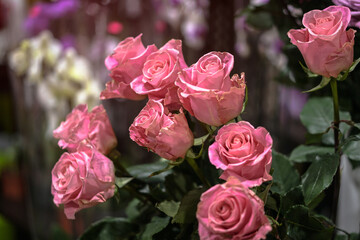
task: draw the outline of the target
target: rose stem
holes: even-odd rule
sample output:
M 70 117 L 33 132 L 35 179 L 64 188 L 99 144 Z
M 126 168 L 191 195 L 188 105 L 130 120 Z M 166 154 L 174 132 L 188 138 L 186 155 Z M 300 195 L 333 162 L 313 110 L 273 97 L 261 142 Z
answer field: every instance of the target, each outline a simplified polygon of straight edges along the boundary
M 186 157 L 186 159 L 189 164 L 197 175 L 202 182 L 206 187 L 210 188 L 211 186 L 207 179 L 204 176 L 200 170 L 195 160 L 196 159 Z
M 333 98 L 334 118 L 334 143 L 335 141 L 334 147 L 335 153 L 339 153 L 340 156 L 342 154 L 341 153 L 339 145 L 339 124 L 340 120 L 339 111 L 339 104 L 338 97 L 337 80 L 333 77 L 330 82 L 332 93 Z M 340 183 L 340 161 L 341 159 L 339 157 L 339 164 L 336 173 L 334 177 L 333 188 L 333 196 L 332 207 L 331 218 L 334 224 L 336 224 L 337 214 L 338 201 L 339 197 Z

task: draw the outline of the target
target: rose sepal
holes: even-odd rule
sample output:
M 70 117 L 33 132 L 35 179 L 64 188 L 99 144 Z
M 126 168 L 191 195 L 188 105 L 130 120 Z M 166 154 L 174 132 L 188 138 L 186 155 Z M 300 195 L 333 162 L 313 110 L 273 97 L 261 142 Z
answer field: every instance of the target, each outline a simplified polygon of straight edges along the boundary
M 309 90 L 305 91 L 303 91 L 303 93 L 307 93 L 312 92 L 319 90 L 323 88 L 327 85 L 328 85 L 331 79 L 332 78 L 328 78 L 323 76 L 321 81 L 320 84 L 313 88 Z
M 311 78 L 318 77 L 319 75 L 315 73 L 314 73 L 308 68 L 304 66 L 301 62 L 300 60 L 299 63 L 303 70 L 307 75 L 310 79 Z
M 336 79 L 338 81 L 342 81 L 346 80 L 349 73 L 353 71 L 354 71 L 354 70 L 359 63 L 360 62 L 360 58 L 359 58 L 355 60 L 349 68 L 349 70 L 348 68 L 345 72 L 344 70 L 342 74 L 341 72 Z

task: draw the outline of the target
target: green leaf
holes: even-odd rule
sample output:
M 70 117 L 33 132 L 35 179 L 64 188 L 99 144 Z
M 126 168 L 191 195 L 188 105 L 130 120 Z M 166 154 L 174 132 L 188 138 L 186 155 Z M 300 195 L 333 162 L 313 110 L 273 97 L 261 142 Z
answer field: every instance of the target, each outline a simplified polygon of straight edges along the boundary
M 259 12 L 252 12 L 248 14 L 246 19 L 247 23 L 248 24 L 258 29 L 263 30 L 269 29 L 272 27 L 273 23 L 270 13 L 263 11 Z
M 175 164 L 169 164 L 164 168 L 159 170 L 152 173 L 151 173 L 149 177 L 153 177 L 157 175 L 161 174 L 165 172 L 167 172 L 176 166 Z
M 306 239 L 310 240 L 327 239 L 331 239 L 334 228 L 327 225 L 323 225 L 315 216 L 311 214 L 310 210 L 306 207 L 302 205 L 295 205 L 289 210 L 285 216 L 286 221 L 288 224 L 287 234 L 293 239 Z
M 116 177 L 115 179 L 115 183 L 118 188 L 122 188 L 124 186 L 132 180 L 135 178 L 132 177 Z
M 245 86 L 245 98 L 243 104 L 243 105 L 241 113 L 243 113 L 245 111 L 248 101 L 248 88 L 249 87 Z
M 281 154 L 274 151 L 273 150 L 272 157 L 273 155 L 272 162 L 272 167 L 274 170 L 272 177 L 273 175 L 273 184 L 271 188 L 272 192 L 275 192 L 280 194 L 281 195 L 285 194 L 288 191 L 292 188 L 297 186 L 300 182 L 300 178 L 298 173 L 289 160 L 286 156 Z
M 343 81 L 347 79 L 348 74 L 354 70 L 360 61 L 360 58 L 358 58 L 358 59 L 354 61 L 348 70 L 344 71 L 338 75 L 337 80 L 339 81 Z
M 139 203 L 140 205 L 140 200 L 139 200 L 135 198 L 128 204 L 125 210 L 125 212 L 129 220 L 132 220 L 137 218 L 141 215 L 142 211 L 138 209 Z
M 354 70 L 356 67 L 360 62 L 360 58 L 359 58 L 354 61 L 349 69 L 349 72 L 355 71 Z
M 164 229 L 169 223 L 170 218 L 168 217 L 163 218 L 156 216 L 155 216 L 151 219 L 150 223 L 147 224 L 143 233 L 141 237 L 142 240 L 152 240 L 154 234 L 158 233 Z
M 188 149 L 188 150 L 186 154 L 186 158 L 187 157 L 195 159 L 196 158 L 196 154 L 194 152 L 192 148 Z
M 304 93 L 308 93 L 316 91 L 321 89 L 325 87 L 330 82 L 331 78 L 322 77 L 322 79 L 320 83 L 315 87 L 309 90 L 305 91 L 304 92 Z
M 322 192 L 316 197 L 307 205 L 309 208 L 310 209 L 315 209 L 324 199 L 326 195 L 324 191 Z
M 89 228 L 83 233 L 83 235 L 79 237 L 79 240 L 99 240 L 114 239 L 114 236 L 121 236 L 121 239 L 131 239 L 138 229 L 138 226 L 134 224 L 123 218 L 114 218 L 106 217 L 101 220 L 91 224 Z
M 320 76 L 319 75 L 314 73 L 309 69 L 302 64 L 300 60 L 299 63 L 304 71 L 307 75 L 307 76 L 311 78 L 316 77 Z
M 278 208 L 278 204 L 275 198 L 271 197 L 274 195 L 268 195 L 267 200 L 265 204 L 265 206 L 267 209 L 271 209 L 277 212 L 278 212 L 279 206 Z
M 204 192 L 204 189 L 200 188 L 199 189 L 195 189 L 190 191 L 185 195 L 181 201 L 181 203 L 178 211 L 174 217 L 172 221 L 172 223 L 178 223 L 182 224 L 187 223 L 192 223 L 197 220 L 196 219 L 196 215 L 197 205 L 200 199 L 201 194 Z
M 313 158 L 312 158 L 314 154 L 333 153 L 334 151 L 334 149 L 330 147 L 310 146 L 302 145 L 300 145 L 294 149 L 291 153 L 289 159 L 291 160 L 289 161 L 300 163 L 307 162 L 311 162 Z
M 315 157 L 315 161 L 309 167 L 302 177 L 302 181 L 303 189 L 305 204 L 307 205 L 311 203 L 316 197 L 330 185 L 337 170 L 339 163 L 339 156 L 334 154 L 327 154 L 325 155 L 319 155 Z
M 178 211 L 180 206 L 180 202 L 176 202 L 172 200 L 170 201 L 164 201 L 160 203 L 157 204 L 156 207 L 167 215 L 171 217 L 174 217 Z
M 333 121 L 333 103 L 331 97 L 315 97 L 310 99 L 305 105 L 300 115 L 300 119 L 303 124 L 307 129 L 309 133 L 313 134 L 324 133 L 329 130 Z M 352 118 L 348 112 L 344 112 L 340 111 L 340 120 L 349 120 Z M 348 129 L 346 124 L 340 124 L 340 131 L 343 133 Z
M 360 141 L 350 141 L 350 142 L 346 144 L 343 148 L 343 151 L 349 158 L 353 160 L 360 161 Z
M 136 178 L 146 182 L 163 182 L 166 176 L 170 174 L 171 172 L 172 171 L 168 171 L 162 172 L 162 173 L 152 177 L 150 177 L 151 174 L 157 171 L 164 169 L 168 164 L 169 163 L 165 160 L 166 161 L 158 161 L 153 163 L 136 165 L 127 168 L 127 170 L 130 174 Z
M 207 134 L 201 137 L 197 138 L 194 139 L 194 146 L 201 146 L 205 141 L 209 135 L 210 134 Z
M 302 190 L 301 186 L 297 186 L 286 193 L 283 197 L 281 202 L 280 211 L 284 213 L 285 213 L 292 207 L 296 205 L 303 205 L 304 203 L 304 199 Z
M 333 131 L 330 131 L 326 133 L 322 136 L 322 142 L 327 145 L 334 145 L 334 135 Z M 339 126 L 340 132 L 340 137 L 341 139 L 343 135 L 346 134 L 351 127 L 351 126 L 347 125 L 349 124 L 344 123 L 340 123 L 340 128 Z M 350 113 L 346 112 L 340 112 L 340 118 L 343 120 L 347 119 L 351 119 Z
M 257 189 L 256 194 L 265 204 L 267 201 L 267 199 L 269 191 L 272 185 L 272 182 L 268 182 L 263 184 L 257 188 L 258 190 Z M 263 185 L 268 184 L 265 186 Z

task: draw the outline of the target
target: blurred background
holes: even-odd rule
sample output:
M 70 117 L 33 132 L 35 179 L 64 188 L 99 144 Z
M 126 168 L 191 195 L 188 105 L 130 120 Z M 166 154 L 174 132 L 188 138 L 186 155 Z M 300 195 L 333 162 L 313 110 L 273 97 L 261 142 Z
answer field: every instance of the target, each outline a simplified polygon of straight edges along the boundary
M 314 1 L 291 1 L 294 5 L 288 5 L 288 1 L 252 0 L 61 0 L 54 1 L 15 0 L 0 0 L 0 176 L 0 239 L 75 239 L 93 222 L 105 216 L 117 216 L 123 214 L 117 210 L 115 200 L 79 212 L 74 221 L 67 220 L 62 209 L 53 205 L 51 191 L 51 170 L 63 151 L 57 145 L 57 141 L 52 138 L 52 132 L 77 104 L 87 103 L 90 109 L 100 103 L 99 96 L 109 78 L 103 62 L 118 43 L 127 37 L 134 37 L 141 33 L 144 45 L 154 44 L 159 48 L 172 38 L 182 39 L 185 60 L 189 66 L 194 63 L 204 54 L 211 51 L 228 51 L 236 57 L 233 73 L 245 72 L 249 94 L 248 105 L 242 117 L 256 126 L 263 126 L 269 130 L 274 140 L 274 149 L 286 154 L 299 144 L 305 142 L 305 130 L 299 120 L 299 114 L 308 97 L 297 88 L 309 89 L 307 80 L 297 61 L 291 69 L 288 55 L 301 58 L 296 49 L 291 47 L 286 36 L 287 29 L 300 27 L 303 11 L 300 7 L 311 9 Z M 118 147 L 125 165 L 152 161 L 154 156 L 131 141 L 127 129 L 146 102 L 121 99 L 112 99 L 101 102 L 106 109 L 119 142 Z M 331 1 L 315 1 L 327 5 Z

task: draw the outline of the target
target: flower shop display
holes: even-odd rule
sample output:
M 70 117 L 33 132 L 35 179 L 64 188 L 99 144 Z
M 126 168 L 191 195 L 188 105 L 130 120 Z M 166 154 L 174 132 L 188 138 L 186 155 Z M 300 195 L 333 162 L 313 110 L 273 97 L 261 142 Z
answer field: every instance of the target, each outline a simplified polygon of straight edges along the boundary
M 297 28 L 287 29 L 288 47 L 303 57 L 299 65 L 308 78 L 315 78 L 308 91 L 310 97 L 300 114 L 300 118 L 308 133 L 306 144 L 297 146 L 288 156 L 278 152 L 273 145 L 276 140 L 264 126 L 256 126 L 242 118 L 244 111 L 252 111 L 247 107 L 248 95 L 245 74 L 241 69 L 234 69 L 234 56 L 229 52 L 210 51 L 191 64 L 185 62 L 181 39 L 171 39 L 160 47 L 153 44 L 146 46 L 142 43 L 142 34 L 123 39 L 104 61 L 111 79 L 97 96 L 104 101 L 110 99 L 147 100 L 146 104 L 134 119 L 129 129 L 129 137 L 137 144 L 158 156 L 156 161 L 145 160 L 142 164 L 125 165 L 121 154 L 116 149 L 118 142 L 107 113 L 116 109 L 106 109 L 101 105 L 95 105 L 90 112 L 87 104 L 80 102 L 52 133 L 63 153 L 53 167 L 51 191 L 55 205 L 64 209 L 64 213 L 68 219 L 76 219 L 76 214 L 107 201 L 117 202 L 120 208 L 117 216 L 104 218 L 93 224 L 80 236 L 78 240 L 97 239 L 190 239 L 212 240 L 223 239 L 356 239 L 360 234 L 347 232 L 337 226 L 337 210 L 341 176 L 341 163 L 345 157 L 359 162 L 360 121 L 342 107 L 341 86 L 347 82 L 360 60 L 354 57 L 356 42 L 356 30 L 348 27 L 351 20 L 351 10 L 345 6 L 327 6 L 321 10 L 315 9 L 304 12 L 301 27 L 294 14 L 290 14 L 292 7 L 286 12 L 299 24 Z M 63 60 L 55 61 L 60 55 L 57 44 L 53 44 L 53 50 L 31 55 L 36 61 L 53 66 L 58 63 L 55 73 L 56 78 L 69 80 L 54 90 L 54 95 L 75 91 L 72 87 L 77 81 L 71 51 Z M 35 64 L 35 69 L 28 69 L 18 62 L 28 63 L 29 42 L 25 44 L 12 55 L 12 65 L 17 73 L 35 84 L 44 64 Z M 244 12 L 249 16 L 254 9 L 266 12 L 274 0 L 264 1 L 252 1 L 251 9 Z M 318 96 L 327 90 L 331 97 Z

